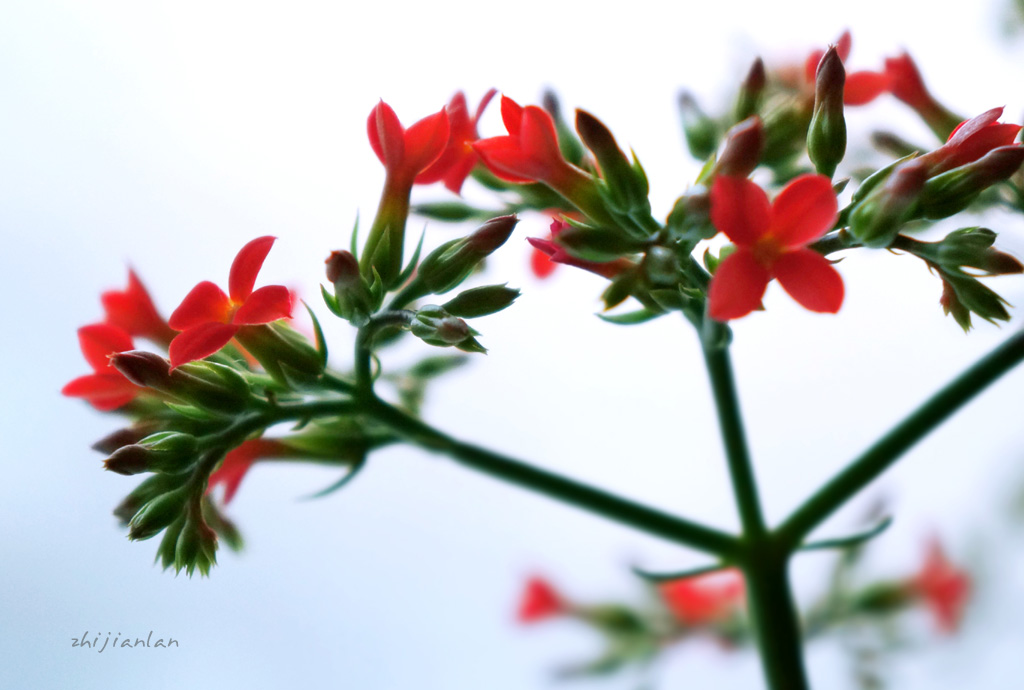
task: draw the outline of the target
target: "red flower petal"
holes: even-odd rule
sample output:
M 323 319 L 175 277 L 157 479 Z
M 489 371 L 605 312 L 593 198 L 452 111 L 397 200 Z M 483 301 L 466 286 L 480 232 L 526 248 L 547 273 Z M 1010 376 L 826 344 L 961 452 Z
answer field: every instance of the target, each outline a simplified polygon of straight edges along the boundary
M 397 169 L 401 164 L 404 157 L 404 139 L 405 131 L 392 108 L 381 100 L 372 110 L 367 122 L 368 137 L 373 150 L 386 169 Z
M 66 396 L 86 399 L 96 409 L 102 411 L 110 411 L 118 408 L 131 401 L 137 396 L 141 389 L 133 384 L 116 370 L 111 373 L 98 373 L 77 378 L 70 382 L 62 388 L 61 393 Z
M 490 102 L 497 93 L 497 89 L 491 88 L 485 94 L 481 100 L 474 114 L 472 122 L 473 122 L 474 132 L 476 132 L 477 125 L 483 113 Z
M 168 322 L 172 328 L 178 331 L 183 331 L 209 322 L 224 322 L 228 319 L 232 306 L 230 299 L 218 286 L 209 281 L 203 281 L 195 286 L 187 295 L 171 315 Z
M 248 299 L 238 308 L 232 320 L 233 325 L 257 325 L 291 317 L 292 295 L 286 287 L 277 285 L 261 287 L 250 295 Z
M 1003 111 L 1003 107 L 996 107 L 982 113 L 961 123 L 953 130 L 945 143 L 955 146 L 961 145 L 968 139 L 980 131 L 997 122 Z
M 450 134 L 450 129 L 447 111 L 443 109 L 438 112 L 421 119 L 409 127 L 405 133 L 405 152 L 402 167 L 414 176 L 428 168 L 443 152 L 447 146 Z
M 255 239 L 246 244 L 238 253 L 233 261 L 229 275 L 229 292 L 231 300 L 237 304 L 244 302 L 251 294 L 258 274 L 276 238 L 272 236 L 264 236 Z
M 717 321 L 726 321 L 744 316 L 756 309 L 760 304 L 770 279 L 769 272 L 755 260 L 752 252 L 740 246 L 735 252 L 725 258 L 718 266 L 709 287 L 708 302 L 708 314 Z
M 473 143 L 473 147 L 490 171 L 496 176 L 505 181 L 520 184 L 533 183 L 537 178 L 531 175 L 535 172 L 532 161 L 521 151 L 518 138 L 511 136 L 503 136 L 486 139 L 482 139 Z
M 773 273 L 785 290 L 801 305 L 814 312 L 835 313 L 840 309 L 844 298 L 844 286 L 841 276 L 827 259 L 810 249 L 800 249 L 782 254 L 773 264 Z
M 503 123 L 509 135 L 518 136 L 520 129 L 523 112 L 523 108 L 509 97 L 503 95 L 500 103 L 500 107 Z
M 215 322 L 208 322 L 183 331 L 169 345 L 169 357 L 172 369 L 186 363 L 204 358 L 215 353 L 225 346 L 237 332 L 240 326 Z
M 962 618 L 970 591 L 970 576 L 949 562 L 938 539 L 933 539 L 929 545 L 926 560 L 921 570 L 912 583 L 915 590 L 921 595 L 932 612 L 940 629 L 944 632 L 953 632 L 957 629 Z
M 523 623 L 530 623 L 556 616 L 564 612 L 566 607 L 561 597 L 550 583 L 539 577 L 532 577 L 528 581 L 523 594 L 517 614 L 517 619 Z
M 690 626 L 697 626 L 715 622 L 727 617 L 740 605 L 744 591 L 744 584 L 739 574 L 733 570 L 664 583 L 659 587 L 659 591 L 670 611 L 683 623 Z
M 714 182 L 711 193 L 711 221 L 715 228 L 727 235 L 732 242 L 738 246 L 751 246 L 768 231 L 770 219 L 770 206 L 767 195 L 759 186 L 744 178 L 725 176 L 717 176 Z
M 889 76 L 884 73 L 865 71 L 860 71 L 847 74 L 844 89 L 844 96 L 843 100 L 845 105 L 854 106 L 864 105 L 874 100 L 888 89 L 890 81 Z
M 109 355 L 134 349 L 134 344 L 130 335 L 125 331 L 115 326 L 107 324 L 91 324 L 78 329 L 79 342 L 83 355 L 95 372 L 104 373 L 109 372 Z
M 110 290 L 101 294 L 101 300 L 106 316 L 106 323 L 119 327 L 132 335 L 141 336 L 160 337 L 166 334 L 167 325 L 159 315 L 149 294 L 133 270 L 129 270 L 128 285 L 125 290 Z
M 539 173 L 537 179 L 553 179 L 563 169 L 568 165 L 562 156 L 558 143 L 557 132 L 552 118 L 546 111 L 536 106 L 527 106 L 523 111 L 519 135 L 521 150 L 537 164 Z
M 779 193 L 771 207 L 771 221 L 768 233 L 783 246 L 792 247 L 803 246 L 825 234 L 834 225 L 838 212 L 838 200 L 828 177 L 816 174 L 805 174 L 794 179 Z
M 537 277 L 543 279 L 551 275 L 556 269 L 558 264 L 549 259 L 550 253 L 533 243 L 533 238 L 528 238 L 534 246 L 530 258 L 530 265 L 532 273 Z M 555 248 L 552 246 L 551 251 L 553 252 Z M 546 242 L 543 240 L 538 240 L 538 242 Z M 549 242 L 547 244 L 554 244 Z

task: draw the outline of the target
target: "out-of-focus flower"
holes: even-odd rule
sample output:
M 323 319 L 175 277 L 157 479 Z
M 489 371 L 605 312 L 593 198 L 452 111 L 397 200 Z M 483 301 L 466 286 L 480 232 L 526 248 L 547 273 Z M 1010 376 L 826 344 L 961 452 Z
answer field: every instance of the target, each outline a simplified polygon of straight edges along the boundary
M 532 576 L 527 582 L 522 595 L 517 613 L 518 622 L 531 623 L 565 614 L 568 608 L 564 599 L 546 579 L 538 576 Z
M 143 389 L 129 381 L 123 374 L 109 365 L 109 356 L 118 353 L 135 349 L 131 336 L 124 330 L 116 326 L 108 324 L 92 324 L 79 328 L 78 333 L 80 346 L 85 359 L 93 369 L 94 373 L 76 378 L 63 387 L 62 394 L 66 396 L 83 398 L 99 411 L 111 411 L 131 402 Z
M 838 209 L 837 199 L 828 178 L 821 175 L 806 174 L 793 179 L 771 203 L 763 190 L 748 179 L 728 176 L 717 176 L 711 192 L 711 218 L 713 226 L 726 234 L 737 248 L 717 266 L 709 288 L 709 314 L 714 320 L 725 321 L 744 316 L 758 307 L 769 282 L 777 278 L 787 292 L 800 304 L 811 311 L 834 313 L 841 307 L 845 291 L 841 277 L 828 260 L 806 246 L 828 232 L 836 220 Z
M 939 540 L 934 539 L 929 543 L 925 561 L 919 572 L 909 582 L 910 591 L 923 599 L 933 615 L 937 625 L 942 632 L 951 633 L 956 631 L 961 621 L 970 592 L 971 583 L 969 575 L 949 561 Z
M 529 243 L 533 246 L 535 251 L 531 259 L 531 267 L 535 275 L 540 278 L 545 278 L 553 272 L 555 264 L 564 264 L 578 267 L 606 278 L 612 279 L 624 271 L 635 267 L 635 263 L 629 259 L 622 258 L 606 262 L 589 261 L 577 258 L 570 254 L 555 241 L 559 233 L 570 227 L 568 223 L 559 219 L 553 219 L 550 227 L 551 233 L 548 239 L 534 238 L 527 238 Z
M 268 439 L 250 439 L 228 452 L 222 461 L 218 469 L 211 474 L 208 483 L 207 493 L 211 492 L 219 485 L 224 485 L 224 494 L 223 501 L 226 505 L 232 500 L 245 476 L 254 463 L 261 458 L 280 457 L 288 454 L 289 450 L 287 446 L 279 441 Z
M 885 59 L 885 73 L 888 79 L 888 91 L 898 99 L 912 108 L 940 138 L 947 136 L 960 118 L 940 104 L 927 89 L 922 76 L 915 62 L 906 52 L 896 57 Z
M 721 621 L 728 618 L 741 606 L 744 596 L 744 583 L 738 571 L 731 570 L 726 572 L 708 574 L 664 583 L 659 588 L 659 593 L 670 612 L 683 624 L 689 626 L 699 626 Z
M 264 324 L 291 317 L 292 295 L 288 289 L 279 285 L 265 286 L 253 291 L 257 275 L 276 237 L 264 236 L 247 243 L 236 255 L 229 272 L 229 294 L 225 294 L 217 285 L 209 281 L 204 281 L 195 286 L 171 315 L 169 322 L 172 328 L 182 332 L 170 343 L 169 356 L 172 368 L 213 354 L 228 344 L 242 326 Z
M 417 175 L 414 181 L 418 184 L 428 184 L 443 180 L 445 187 L 456 194 L 460 194 L 462 185 L 480 158 L 472 144 L 480 138 L 477 127 L 480 118 L 490 101 L 496 93 L 496 89 L 490 89 L 482 98 L 474 114 L 470 117 L 465 95 L 461 91 L 455 94 L 445 109 L 448 117 L 450 132 L 447 144 L 438 158 L 426 169 Z
M 175 337 L 176 333 L 159 314 L 147 290 L 133 270 L 129 270 L 128 285 L 124 290 L 112 290 L 102 293 L 101 300 L 106 315 L 105 322 L 123 330 L 132 336 L 144 337 L 165 346 Z

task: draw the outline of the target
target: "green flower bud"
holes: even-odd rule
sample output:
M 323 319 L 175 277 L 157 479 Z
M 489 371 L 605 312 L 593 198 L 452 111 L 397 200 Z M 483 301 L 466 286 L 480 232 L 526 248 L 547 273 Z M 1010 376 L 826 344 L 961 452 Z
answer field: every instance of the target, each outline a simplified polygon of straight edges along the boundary
M 925 185 L 921 198 L 921 211 L 926 218 L 937 219 L 948 217 L 965 209 L 988 187 L 1013 175 L 1024 162 L 1024 146 L 1015 145 L 995 148 L 977 160 L 932 177 Z
M 619 148 L 610 130 L 594 116 L 584 110 L 576 110 L 576 129 L 585 145 L 591 150 L 597 160 L 602 177 L 607 185 L 611 204 L 622 212 L 629 212 L 635 209 L 650 211 L 647 199 L 648 189 L 646 178 L 633 167 L 627 157 Z
M 124 446 L 115 451 L 104 463 L 106 469 L 124 475 L 132 475 L 144 472 L 166 472 L 171 473 L 183 471 L 190 466 L 196 457 L 198 450 L 198 440 L 192 435 L 174 432 L 158 432 L 147 437 L 134 444 Z
M 762 59 L 758 56 L 752 65 L 740 88 L 734 113 L 735 121 L 740 122 L 758 113 L 762 95 L 767 82 L 765 68 Z
M 473 337 L 479 334 L 463 320 L 448 313 L 444 308 L 434 305 L 427 305 L 417 311 L 411 325 L 411 330 L 413 334 L 429 344 L 441 347 L 454 346 L 465 351 L 485 351 Z
M 926 167 L 915 160 L 911 160 L 895 169 L 883 186 L 874 186 L 871 192 L 859 203 L 855 201 L 849 220 L 850 224 L 849 229 L 852 235 L 866 247 L 889 247 L 895 239 L 904 223 L 916 216 L 918 202 L 925 184 L 927 172 Z
M 845 154 L 847 139 L 843 107 L 843 96 L 845 81 L 845 69 L 835 46 L 831 46 L 819 62 L 816 73 L 815 98 L 814 109 L 807 136 L 808 153 L 818 172 L 831 178 Z
M 296 381 L 310 382 L 319 378 L 323 372 L 325 363 L 321 354 L 304 336 L 280 321 L 271 324 L 241 327 L 236 337 L 246 350 L 256 358 L 271 377 L 287 386 Z
M 486 286 L 475 288 L 461 292 L 458 296 L 442 305 L 443 309 L 453 316 L 465 318 L 472 318 L 484 316 L 498 312 L 510 306 L 521 293 L 518 289 L 509 288 L 504 284 Z
M 432 252 L 420 263 L 416 280 L 420 281 L 427 292 L 434 294 L 442 294 L 454 288 L 466 279 L 481 261 L 506 242 L 519 220 L 513 215 L 494 218 L 486 222 L 468 236 L 447 242 Z
M 693 95 L 687 92 L 681 92 L 678 98 L 678 105 L 685 138 L 691 154 L 696 160 L 705 160 L 714 153 L 718 146 L 720 135 L 719 127 L 715 121 L 703 112 Z
M 133 540 L 144 540 L 154 536 L 169 525 L 183 513 L 189 495 L 186 487 L 182 487 L 158 496 L 149 501 L 134 515 L 129 524 L 129 538 Z

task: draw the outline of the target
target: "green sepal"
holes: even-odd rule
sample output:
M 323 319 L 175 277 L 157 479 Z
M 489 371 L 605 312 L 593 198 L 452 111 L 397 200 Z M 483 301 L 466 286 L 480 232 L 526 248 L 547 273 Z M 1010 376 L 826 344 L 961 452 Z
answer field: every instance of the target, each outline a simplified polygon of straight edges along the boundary
M 655 573 L 636 566 L 630 568 L 634 575 L 650 583 L 659 584 L 695 577 L 723 570 L 732 566 L 722 563 L 715 564 L 666 573 Z
M 350 251 L 354 257 L 359 258 L 358 250 L 359 248 L 358 244 L 359 224 L 359 214 L 357 212 L 350 240 Z
M 173 411 L 189 419 L 200 421 L 209 421 L 213 418 L 209 412 L 194 406 L 188 404 L 165 401 L 164 404 Z
M 340 318 L 344 318 L 344 317 L 340 309 L 336 298 L 333 294 L 329 293 L 324 285 L 320 283 L 320 289 L 323 300 L 330 311 Z
M 891 526 L 894 519 L 889 515 L 872 527 L 848 536 L 817 541 L 799 546 L 799 550 L 803 551 L 837 549 L 848 549 L 860 546 L 881 534 Z
M 313 326 L 315 338 L 315 345 L 317 350 L 321 356 L 321 368 L 326 368 L 329 353 L 326 341 L 320 322 L 308 304 L 303 300 L 302 302 L 308 313 L 311 319 Z
M 408 263 L 396 281 L 396 285 L 403 285 L 409 280 L 417 268 L 425 237 L 425 228 L 422 233 L 413 255 Z
M 445 202 L 428 203 L 413 205 L 411 209 L 413 213 L 432 219 L 445 222 L 459 222 L 477 219 L 483 220 L 501 214 L 485 209 L 480 209 L 459 201 L 449 201 Z
M 665 311 L 656 311 L 645 308 L 621 314 L 609 315 L 598 313 L 597 316 L 602 320 L 609 323 L 619 325 L 634 325 L 648 322 L 661 316 L 665 315 Z
M 362 471 L 366 464 L 367 457 L 364 453 L 361 458 L 352 464 L 350 468 L 341 478 L 324 489 L 310 495 L 304 497 L 300 500 L 312 500 L 322 498 L 335 492 L 344 487 Z

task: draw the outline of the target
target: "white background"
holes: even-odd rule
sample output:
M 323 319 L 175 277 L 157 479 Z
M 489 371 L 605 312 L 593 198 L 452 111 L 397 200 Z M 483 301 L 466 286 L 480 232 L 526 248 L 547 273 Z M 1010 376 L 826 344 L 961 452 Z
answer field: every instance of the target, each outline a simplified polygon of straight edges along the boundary
M 156 543 L 128 543 L 109 511 L 137 481 L 105 473 L 89 445 L 117 422 L 57 393 L 65 382 L 88 371 L 75 340 L 76 327 L 100 319 L 99 292 L 124 285 L 127 264 L 136 267 L 166 315 L 199 279 L 225 282 L 230 259 L 243 243 L 263 233 L 279 236 L 260 283 L 286 283 L 314 301 L 326 254 L 346 245 L 357 210 L 369 222 L 383 174 L 365 139 L 365 117 L 380 97 L 408 124 L 441 107 L 455 90 L 465 89 L 472 103 L 493 85 L 525 104 L 553 85 L 568 108 L 583 106 L 603 119 L 648 168 L 656 214 L 663 215 L 696 173 L 682 143 L 674 105 L 678 87 L 688 86 L 716 111 L 756 54 L 777 67 L 854 30 L 849 69 L 874 68 L 904 47 L 914 53 L 937 95 L 966 116 L 1005 103 L 1008 122 L 1020 119 L 1021 46 L 1001 33 L 1004 5 L 860 3 L 659 3 L 635 0 L 611 11 L 590 3 L 519 2 L 493 6 L 458 0 L 424 3 L 27 2 L 8 0 L 0 11 L 0 290 L 3 300 L 0 520 L 0 687 L 320 687 L 453 689 L 546 687 L 553 665 L 599 652 L 598 641 L 566 624 L 523 630 L 512 619 L 525 576 L 541 571 L 579 600 L 640 597 L 629 563 L 674 569 L 702 563 L 698 556 L 405 448 L 381 452 L 352 487 L 323 501 L 296 501 L 336 479 L 325 469 L 258 466 L 228 510 L 249 539 L 243 556 L 225 552 L 210 579 L 175 577 L 150 564 Z M 524 288 L 516 307 L 479 323 L 491 353 L 437 387 L 426 417 L 451 433 L 729 530 L 736 522 L 695 338 L 678 318 L 626 330 L 596 320 L 601 279 L 564 269 L 544 283 L 528 275 L 526 236 L 546 233 L 546 219 L 527 216 L 488 276 Z M 776 521 L 897 419 L 1017 327 L 980 325 L 968 338 L 938 308 L 939 282 L 912 259 L 875 251 L 842 262 L 848 298 L 839 317 L 812 316 L 773 285 L 763 312 L 737 323 L 734 357 L 768 515 Z M 914 630 L 922 645 L 891 668 L 897 688 L 1007 687 L 1000 675 L 1019 668 L 1022 558 L 1007 507 L 1023 482 L 1019 371 L 1010 375 L 921 445 L 822 532 L 850 528 L 871 500 L 886 496 L 898 520 L 872 552 L 875 575 L 896 578 L 916 569 L 928 534 L 941 533 L 955 559 L 971 565 L 980 589 L 960 637 L 939 640 L 922 619 Z M 756 658 L 696 645 L 667 655 L 662 687 L 755 688 L 762 682 Z M 82 633 L 144 634 L 180 639 L 180 649 L 89 651 L 69 646 Z M 850 115 L 851 139 L 877 123 L 927 142 L 923 126 L 887 99 Z M 845 663 L 834 643 L 813 645 L 808 658 L 815 687 L 849 688 Z M 795 569 L 802 601 L 813 599 L 829 557 L 808 555 Z M 1020 218 L 986 218 L 1019 256 L 1024 248 Z M 992 282 L 1013 303 L 1024 303 L 1023 281 Z M 337 324 L 334 361 L 343 367 L 351 336 Z M 428 244 L 453 237 L 453 227 L 430 224 Z M 416 190 L 419 200 L 448 198 L 441 187 Z M 636 687 L 636 678 L 625 677 L 593 687 Z M 483 133 L 502 133 L 493 107 Z

